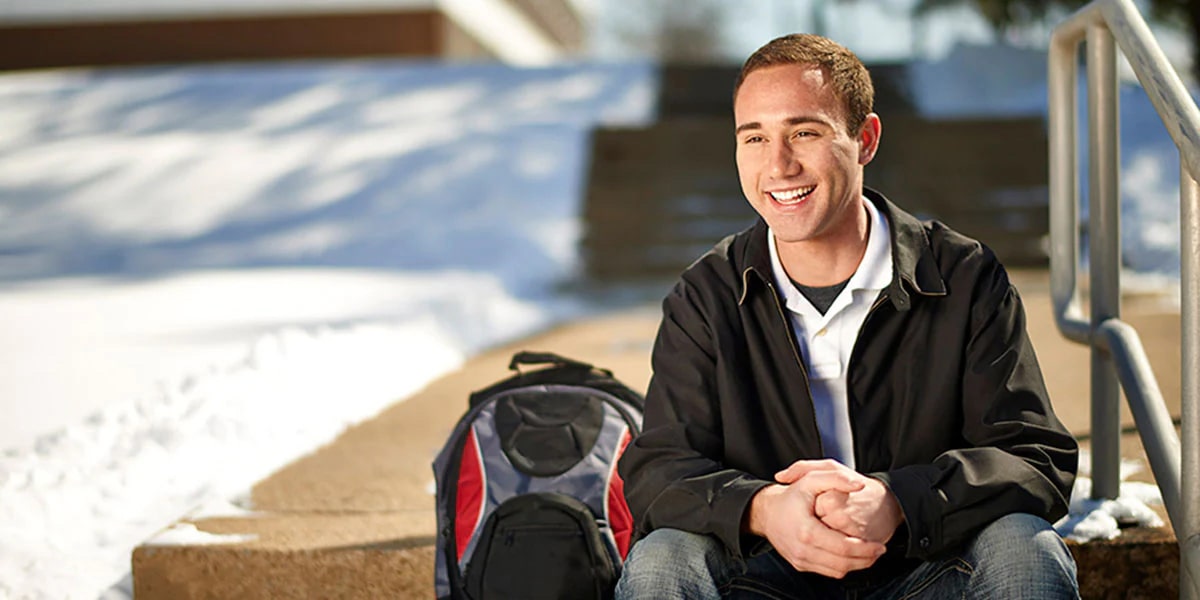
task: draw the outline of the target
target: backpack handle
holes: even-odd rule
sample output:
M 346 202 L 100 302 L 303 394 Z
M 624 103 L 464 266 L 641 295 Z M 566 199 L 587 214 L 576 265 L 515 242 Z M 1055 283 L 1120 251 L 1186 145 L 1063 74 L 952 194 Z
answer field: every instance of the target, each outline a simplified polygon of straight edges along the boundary
M 510 370 L 520 372 L 520 365 L 531 365 L 550 364 L 560 368 L 567 367 L 598 371 L 610 377 L 613 375 L 610 370 L 596 367 L 592 364 L 572 359 L 550 352 L 521 351 L 513 355 L 509 366 Z

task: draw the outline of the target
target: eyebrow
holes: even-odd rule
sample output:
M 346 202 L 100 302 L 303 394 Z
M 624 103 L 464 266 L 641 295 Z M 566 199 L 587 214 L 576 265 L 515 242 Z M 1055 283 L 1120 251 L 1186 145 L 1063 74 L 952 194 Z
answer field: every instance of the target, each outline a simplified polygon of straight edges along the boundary
M 813 123 L 827 126 L 831 125 L 825 120 L 815 116 L 793 116 L 784 120 L 785 125 L 798 125 L 800 124 Z M 735 129 L 735 136 L 745 131 L 749 130 L 762 129 L 763 127 L 760 122 L 755 121 L 738 125 Z

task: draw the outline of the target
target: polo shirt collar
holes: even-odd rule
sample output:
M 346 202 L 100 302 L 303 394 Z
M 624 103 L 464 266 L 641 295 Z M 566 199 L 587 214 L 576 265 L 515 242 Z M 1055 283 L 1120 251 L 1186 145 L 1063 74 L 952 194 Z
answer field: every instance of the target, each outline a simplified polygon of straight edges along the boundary
M 892 280 L 887 287 L 889 296 L 896 309 L 904 311 L 911 307 L 911 300 L 906 286 L 922 296 L 946 296 L 946 288 L 933 254 L 930 241 L 924 225 L 913 216 L 894 205 L 880 193 L 864 186 L 863 195 L 886 218 L 891 239 Z M 743 303 L 749 294 L 753 293 L 755 287 L 763 287 L 772 276 L 767 224 L 760 217 L 752 230 L 743 254 L 742 289 L 739 298 L 739 304 Z
M 886 220 L 881 211 L 865 198 L 862 202 L 867 211 L 870 225 L 866 249 L 860 263 L 837 299 L 829 308 L 825 315 L 821 315 L 791 281 L 779 259 L 774 232 L 768 227 L 767 235 L 768 249 L 772 272 L 787 307 L 810 318 L 830 318 L 850 303 L 848 293 L 864 290 L 877 292 L 887 287 L 892 279 L 891 235 Z

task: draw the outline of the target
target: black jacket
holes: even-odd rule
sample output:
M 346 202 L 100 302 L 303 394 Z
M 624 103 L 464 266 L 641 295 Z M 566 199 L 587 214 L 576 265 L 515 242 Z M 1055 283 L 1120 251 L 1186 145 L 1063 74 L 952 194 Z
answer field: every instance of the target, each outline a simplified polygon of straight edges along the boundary
M 937 222 L 922 223 L 870 189 L 864 193 L 887 217 L 892 236 L 893 280 L 875 301 L 861 329 L 846 372 L 856 469 L 882 480 L 897 497 L 906 519 L 884 558 L 868 571 L 933 557 L 956 548 L 984 526 L 1007 513 L 1028 512 L 1053 521 L 1065 514 L 1077 464 L 1077 444 L 1053 413 L 1034 351 L 1026 333 L 1023 303 L 991 250 Z M 773 280 L 764 221 L 755 227 L 724 240 L 687 270 L 663 303 L 663 318 L 654 347 L 643 433 L 630 444 L 618 465 L 640 536 L 660 526 L 716 535 L 737 558 L 766 550 L 762 539 L 739 532 L 751 496 L 794 460 L 824 457 L 804 366 Z

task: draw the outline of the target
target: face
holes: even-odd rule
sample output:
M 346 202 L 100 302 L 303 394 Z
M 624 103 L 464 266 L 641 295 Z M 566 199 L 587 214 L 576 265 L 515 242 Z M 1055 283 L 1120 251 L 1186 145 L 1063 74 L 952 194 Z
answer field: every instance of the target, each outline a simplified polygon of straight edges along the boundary
M 859 132 L 847 132 L 845 109 L 819 68 L 805 65 L 778 65 L 755 70 L 745 78 L 735 97 L 736 158 L 742 190 L 748 201 L 772 228 L 780 244 L 815 242 L 835 244 L 853 235 L 861 205 L 863 166 L 872 159 L 878 144 L 880 125 L 877 115 L 869 115 Z

